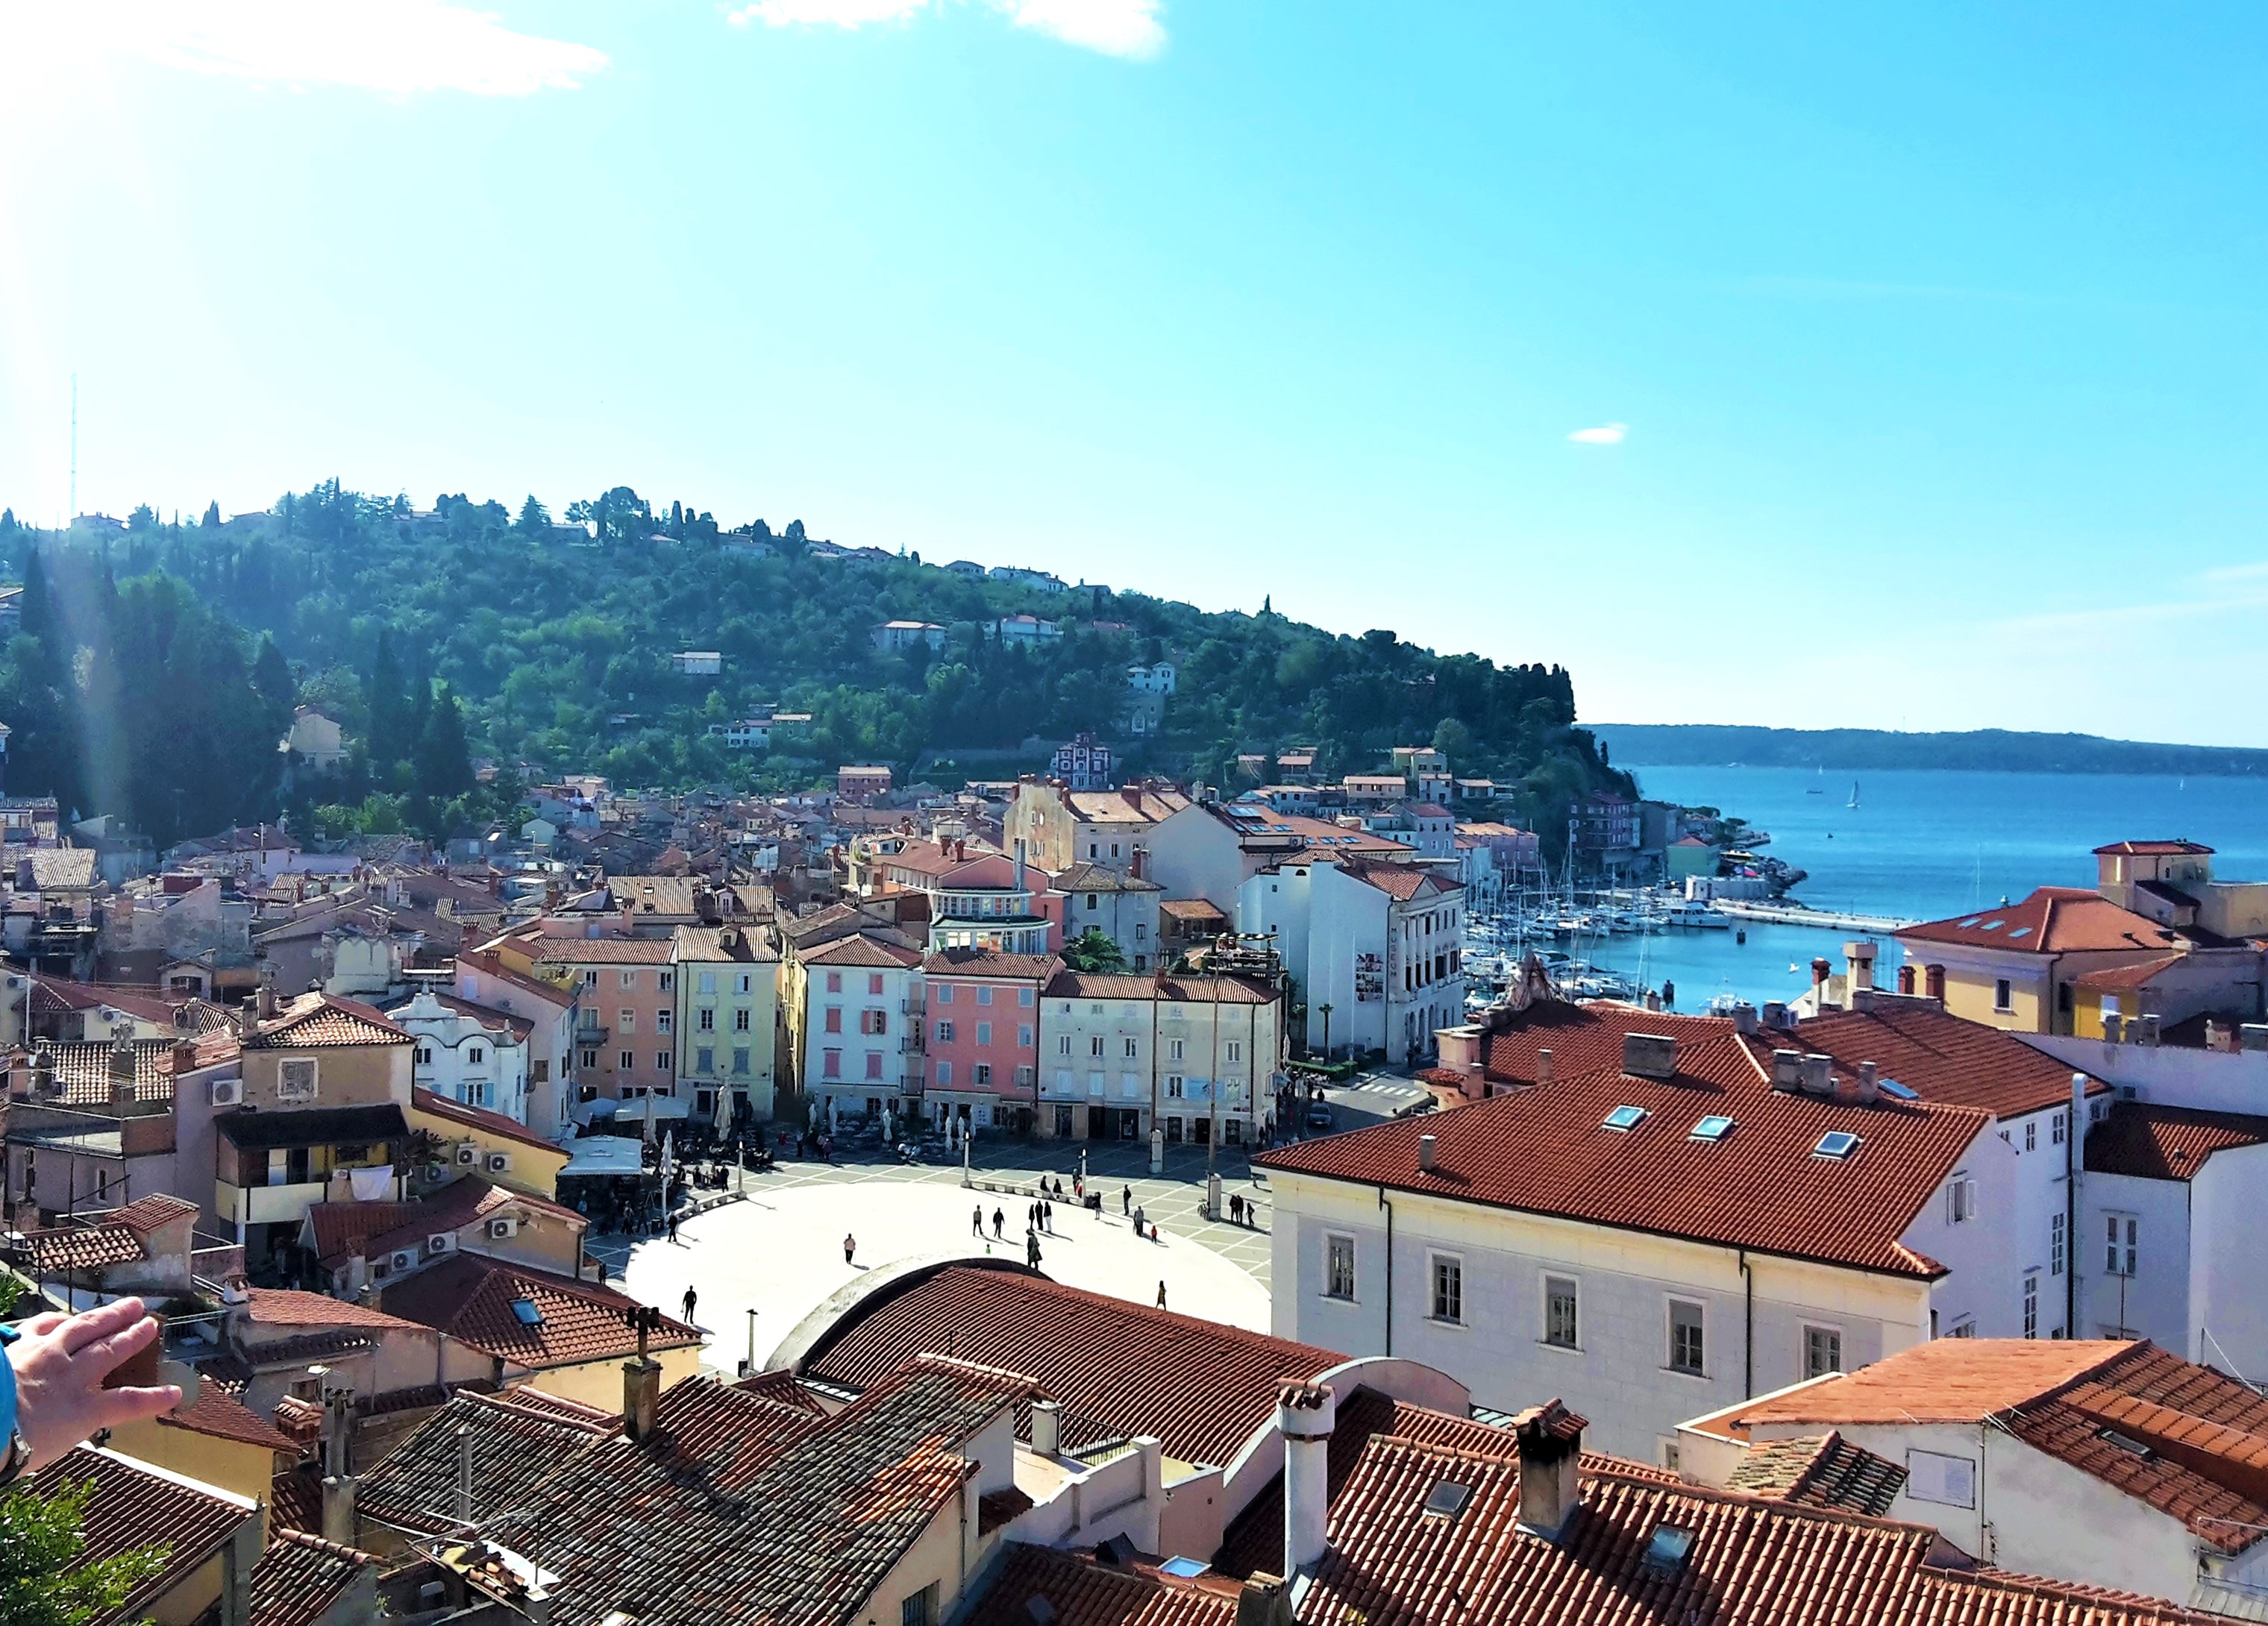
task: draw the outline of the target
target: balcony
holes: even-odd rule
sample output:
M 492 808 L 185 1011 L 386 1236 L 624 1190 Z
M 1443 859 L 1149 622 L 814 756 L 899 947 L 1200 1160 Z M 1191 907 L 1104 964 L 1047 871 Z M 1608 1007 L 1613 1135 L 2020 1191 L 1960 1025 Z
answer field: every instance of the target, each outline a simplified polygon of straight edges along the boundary
M 231 1224 L 253 1225 L 303 1220 L 310 1208 L 325 1201 L 328 1187 L 324 1181 L 242 1188 L 216 1181 L 216 1206 L 222 1219 Z
M 579 1046 L 598 1046 L 605 1044 L 610 1036 L 611 1029 L 603 1026 L 578 1026 L 575 1034 L 575 1043 Z

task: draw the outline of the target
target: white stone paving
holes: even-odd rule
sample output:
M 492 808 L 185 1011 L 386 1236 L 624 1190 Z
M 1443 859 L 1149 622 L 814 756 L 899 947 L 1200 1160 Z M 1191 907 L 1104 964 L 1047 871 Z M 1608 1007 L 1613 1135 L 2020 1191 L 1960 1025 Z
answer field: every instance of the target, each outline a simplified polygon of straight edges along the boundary
M 678 1316 L 688 1285 L 698 1292 L 694 1321 L 710 1337 L 709 1365 L 730 1371 L 748 1351 L 747 1308 L 758 1309 L 755 1346 L 760 1365 L 812 1309 L 869 1269 L 912 1257 L 986 1248 L 971 1232 L 972 1210 L 982 1202 L 987 1240 L 996 1206 L 1005 1218 L 1005 1240 L 989 1240 L 991 1253 L 1022 1262 L 1027 1196 L 972 1192 L 943 1181 L 867 1181 L 757 1187 L 746 1200 L 725 1204 L 681 1224 L 678 1241 L 646 1238 L 630 1247 L 619 1284 L 632 1296 Z M 1130 1223 L 1112 1209 L 1099 1218 L 1066 1200 L 1055 1208 L 1056 1235 L 1041 1235 L 1042 1273 L 1067 1284 L 1153 1305 L 1162 1280 L 1169 1308 L 1253 1330 L 1270 1328 L 1270 1290 L 1249 1271 L 1204 1244 L 1167 1230 L 1157 1243 L 1136 1236 Z M 856 1261 L 846 1266 L 842 1246 L 846 1232 L 857 1238 Z

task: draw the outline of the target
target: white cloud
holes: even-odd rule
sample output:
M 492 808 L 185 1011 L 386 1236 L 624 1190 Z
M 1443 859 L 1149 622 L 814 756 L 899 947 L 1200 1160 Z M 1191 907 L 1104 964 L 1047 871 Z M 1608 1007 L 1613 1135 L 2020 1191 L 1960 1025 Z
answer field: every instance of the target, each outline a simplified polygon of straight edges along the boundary
M 1167 38 L 1160 18 L 1163 0 L 982 0 L 988 8 L 1007 17 L 1014 26 L 1027 28 L 1078 47 L 1123 58 L 1145 59 L 1157 55 Z M 729 21 L 740 27 L 760 23 L 769 26 L 828 25 L 851 30 L 870 24 L 909 22 L 922 12 L 939 8 L 946 0 L 754 0 L 726 13 Z
M 1627 436 L 1628 425 L 1622 423 L 1610 423 L 1606 424 L 1580 429 L 1569 434 L 1566 438 L 1572 442 L 1588 445 L 1613 445 L 1621 444 Z
M 607 55 L 593 47 L 514 31 L 495 15 L 446 0 L 0 0 L 0 56 L 52 64 L 76 55 L 124 53 L 188 71 L 289 85 L 335 85 L 397 95 L 447 90 L 481 95 L 525 96 L 547 89 L 576 87 L 608 65 Z

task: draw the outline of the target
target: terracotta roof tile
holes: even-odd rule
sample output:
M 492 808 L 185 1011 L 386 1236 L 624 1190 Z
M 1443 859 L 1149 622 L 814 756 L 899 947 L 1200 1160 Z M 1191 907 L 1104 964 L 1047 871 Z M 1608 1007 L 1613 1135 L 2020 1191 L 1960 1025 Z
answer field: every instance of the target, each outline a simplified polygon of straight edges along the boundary
M 1748 1041 L 1768 1069 L 1771 1049 L 1784 1046 L 1833 1056 L 1838 1075 L 1855 1078 L 1859 1063 L 1874 1060 L 1881 1075 L 1912 1088 L 1926 1101 L 1978 1107 L 2005 1119 L 2069 1104 L 2072 1092 L 2072 1068 L 2007 1033 L 1948 1014 L 1930 1003 L 1884 996 L 1867 1012 L 1837 1012 L 1804 1021 L 1791 1033 L 1764 1032 Z M 2089 1094 L 2104 1094 L 2110 1086 L 2090 1079 Z
M 1881 1517 L 1887 1515 L 1908 1476 L 1906 1469 L 1847 1441 L 1832 1429 L 1822 1434 L 1752 1445 L 1727 1480 L 1727 1489 L 1759 1496 Z
M 638 1345 L 627 1317 L 637 1301 L 608 1288 L 501 1261 L 459 1253 L 386 1289 L 380 1298 L 387 1312 L 441 1329 L 460 1342 L 525 1369 L 541 1369 L 630 1357 Z M 666 1318 L 650 1347 L 664 1349 L 699 1345 L 702 1335 L 695 1329 Z M 533 1303 L 541 1319 L 524 1322 L 512 1307 L 521 1299 Z
M 2090 890 L 2043 886 L 2014 905 L 1987 909 L 1906 927 L 1895 934 L 1902 941 L 1948 943 L 2032 954 L 2074 952 L 2114 952 L 2161 953 L 2176 940 L 2174 933 L 2153 920 L 2124 909 Z
M 94 1626 L 141 1619 L 149 1608 L 207 1563 L 257 1512 L 256 1503 L 112 1452 L 78 1446 L 24 1483 L 31 1495 L 45 1500 L 67 1487 L 91 1481 L 95 1486 L 86 1509 L 78 1564 L 98 1563 L 153 1542 L 163 1541 L 169 1549 L 159 1571 L 129 1593 L 117 1611 L 98 1618 Z
M 919 950 L 881 941 L 875 937 L 861 934 L 844 937 L 802 953 L 805 963 L 831 967 L 850 967 L 912 968 L 921 965 L 924 956 Z
M 298 1442 L 223 1391 L 217 1384 L 203 1384 L 195 1404 L 180 1410 L 158 1416 L 158 1424 L 245 1444 L 264 1446 L 280 1453 L 297 1454 Z
M 966 1626 L 1031 1626 L 1043 1619 L 1055 1626 L 1234 1626 L 1238 1615 L 1237 1589 L 1205 1577 L 1186 1579 L 1161 1575 L 1153 1563 L 1116 1567 L 1082 1555 L 1022 1543 L 1011 1544 L 999 1568 Z
M 60 1096 L 45 1099 L 71 1106 L 108 1107 L 113 1100 L 111 1063 L 114 1043 L 106 1040 L 41 1041 L 33 1050 L 48 1057 L 62 1089 Z M 173 1093 L 172 1039 L 141 1039 L 129 1041 L 133 1056 L 136 1100 L 144 1101 L 171 1100 Z
M 1507 1025 L 1492 1031 L 1484 1041 L 1484 1072 L 1491 1082 L 1526 1085 L 1536 1082 L 1538 1051 L 1550 1049 L 1554 1078 L 1565 1078 L 1621 1064 L 1623 1036 L 1633 1031 L 1676 1038 L 1682 1047 L 1726 1036 L 1734 1031 L 1730 1019 L 1649 1012 L 1636 1005 L 1600 1000 L 1580 1004 L 1552 999 L 1538 1001 L 1508 1018 Z
M 317 991 L 297 997 L 274 1019 L 256 1024 L 239 1041 L 246 1049 L 280 1049 L 403 1044 L 412 1043 L 412 1036 L 376 1009 L 360 1002 Z
M 2158 1180 L 2190 1181 L 2215 1152 L 2268 1143 L 2268 1115 L 2225 1113 L 2122 1100 L 2114 1102 L 2106 1117 L 2088 1129 L 2084 1148 L 2086 1171 Z
M 2128 965 L 2095 969 L 2084 973 L 2075 980 L 2075 986 L 2089 990 L 2124 992 L 2142 990 L 2162 973 L 2183 963 L 2187 957 L 2181 953 L 2165 954 Z
M 579 965 L 665 964 L 670 961 L 675 946 L 670 938 L 585 938 L 524 933 L 514 938 L 539 962 Z
M 495 1395 L 460 1393 L 421 1424 L 379 1462 L 362 1474 L 357 1492 L 357 1512 L 401 1531 L 436 1534 L 455 1522 L 455 1500 L 460 1480 L 460 1430 L 470 1431 L 475 1512 L 484 1517 L 514 1507 L 570 1453 L 619 1431 L 619 1417 L 602 1414 L 582 1416 L 563 1416 L 525 1403 L 519 1392 L 508 1390 Z
M 329 1542 L 319 1537 L 286 1527 L 276 1530 L 253 1571 L 248 1626 L 314 1626 L 363 1579 L 374 1577 L 379 1561 L 375 1556 Z
M 246 1310 L 251 1323 L 262 1326 L 305 1326 L 362 1328 L 379 1332 L 407 1326 L 402 1318 L 367 1306 L 312 1291 L 254 1287 Z
M 1674 1078 L 1632 1078 L 1609 1069 L 1518 1091 L 1434 1116 L 1390 1122 L 1269 1152 L 1255 1161 L 1272 1171 L 1341 1180 L 1914 1277 L 1942 1275 L 1941 1268 L 1899 1240 L 1918 1213 L 1991 1121 L 1970 1108 L 1883 1100 L 1872 1107 L 1775 1091 L 1735 1036 L 1680 1048 Z M 1734 1127 L 1717 1140 L 1696 1140 L 1690 1132 L 1706 1116 L 1730 1116 Z M 1822 1137 L 1833 1131 L 1859 1137 L 1845 1157 L 1817 1156 Z M 1627 1106 L 1646 1115 L 1626 1131 L 1604 1127 L 1607 1116 Z M 1430 1174 L 1418 1167 L 1420 1137 L 1435 1140 L 1437 1166 Z
M 167 1193 L 154 1193 L 112 1211 L 103 1217 L 106 1223 L 122 1225 L 139 1237 L 183 1218 L 194 1218 L 201 1212 L 197 1205 Z
M 513 1119 L 488 1109 L 454 1101 L 420 1086 L 412 1086 L 412 1110 L 442 1119 L 470 1129 L 563 1156 L 568 1155 L 563 1148 L 546 1140 Z
M 1178 1459 L 1224 1466 L 1274 1411 L 1277 1382 L 1285 1378 L 1311 1379 L 1344 1358 L 1332 1352 L 1013 1273 L 952 1266 L 859 1316 L 816 1349 L 804 1368 L 813 1377 L 859 1388 L 876 1384 L 922 1353 L 943 1354 L 1027 1375 L 1064 1408 L 1064 1442 L 1072 1449 L 1097 1440 L 1151 1432 Z
M 2092 849 L 2092 856 L 2212 856 L 2215 849 L 2184 840 L 2145 840 L 2141 841 L 2122 841 Z
M 923 960 L 924 975 L 931 977 L 983 977 L 1044 984 L 1061 967 L 1062 961 L 1052 954 L 1035 955 L 1009 953 L 981 947 L 960 947 L 932 952 Z
M 68 1272 L 95 1271 L 112 1265 L 139 1262 L 146 1256 L 141 1240 L 124 1225 L 96 1225 L 34 1231 L 25 1233 L 22 1245 L 30 1256 L 30 1269 L 42 1278 Z

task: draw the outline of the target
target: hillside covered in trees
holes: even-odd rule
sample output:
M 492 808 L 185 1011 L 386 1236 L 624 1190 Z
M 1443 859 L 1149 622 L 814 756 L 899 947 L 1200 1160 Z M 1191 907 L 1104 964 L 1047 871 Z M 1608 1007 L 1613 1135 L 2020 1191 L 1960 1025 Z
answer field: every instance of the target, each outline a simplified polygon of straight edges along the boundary
M 560 526 L 531 497 L 516 508 L 448 495 L 421 514 L 403 497 L 364 497 L 330 482 L 281 499 L 270 514 L 171 524 L 140 508 L 123 533 L 36 533 L 0 517 L 0 569 L 70 585 L 69 603 L 147 602 L 161 644 L 178 625 L 208 669 L 154 679 L 114 715 L 165 738 L 102 758 L 65 714 L 103 717 L 101 641 L 66 631 L 19 637 L 0 658 L 0 714 L 18 730 L 15 784 L 76 791 L 89 810 L 119 804 L 160 838 L 280 803 L 275 774 L 251 768 L 255 733 L 270 752 L 292 701 L 323 705 L 357 745 L 337 799 L 388 796 L 415 824 L 478 810 L 459 764 L 468 752 L 515 772 L 592 771 L 629 785 L 801 788 L 843 761 L 879 761 L 945 784 L 1040 766 L 1046 744 L 1088 729 L 1117 745 L 1123 767 L 1226 780 L 1237 754 L 1316 747 L 1329 773 L 1369 769 L 1392 745 L 1430 741 L 1448 749 L 1455 770 L 1519 785 L 1511 810 L 1551 832 L 1570 798 L 1593 787 L 1630 788 L 1577 725 L 1572 683 L 1565 670 L 1436 654 L 1384 629 L 1340 636 L 1272 614 L 1215 613 L 1127 591 L 1050 592 L 902 556 L 850 555 L 757 520 L 732 531 L 675 502 L 660 510 L 622 487 L 569 508 Z M 209 710 L 242 732 L 226 760 L 241 794 L 212 790 L 166 813 L 188 776 L 172 759 L 202 738 L 162 721 L 172 712 Z M 812 712 L 813 725 L 766 757 L 727 751 L 709 726 L 770 708 Z M 1179 682 L 1155 734 L 1126 735 L 1128 666 L 1172 660 Z M 890 619 L 943 624 L 943 647 L 877 650 L 873 629 Z M 994 623 L 1022 612 L 1058 622 L 1065 636 L 1030 646 L 999 639 Z M 681 676 L 669 658 L 691 648 L 721 653 L 721 676 Z

